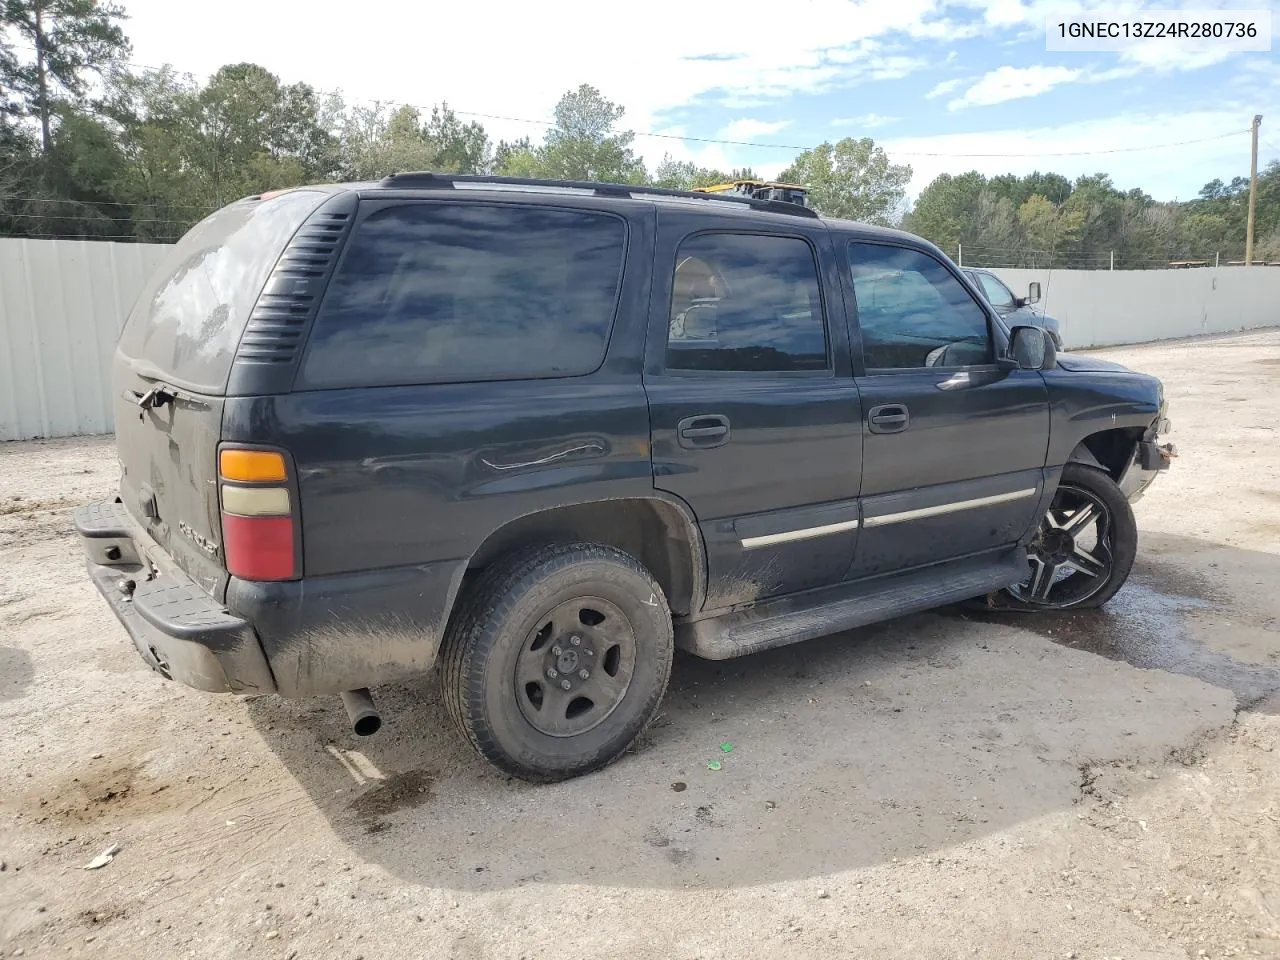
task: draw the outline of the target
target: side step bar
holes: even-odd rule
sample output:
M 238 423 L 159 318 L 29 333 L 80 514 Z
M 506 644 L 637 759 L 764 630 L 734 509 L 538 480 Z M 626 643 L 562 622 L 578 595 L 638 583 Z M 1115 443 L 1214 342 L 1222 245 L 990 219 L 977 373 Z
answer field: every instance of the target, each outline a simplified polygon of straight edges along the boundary
M 676 643 L 681 648 L 706 659 L 723 660 L 782 646 L 985 595 L 1027 579 L 1028 571 L 1025 550 L 1018 548 L 997 554 L 948 562 L 906 573 L 812 591 L 801 595 L 763 602 L 744 610 L 677 626 Z

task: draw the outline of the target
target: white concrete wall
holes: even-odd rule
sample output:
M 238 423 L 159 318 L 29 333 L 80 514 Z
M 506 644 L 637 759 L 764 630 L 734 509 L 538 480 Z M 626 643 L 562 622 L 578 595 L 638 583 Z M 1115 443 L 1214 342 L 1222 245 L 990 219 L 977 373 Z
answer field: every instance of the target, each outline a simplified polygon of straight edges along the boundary
M 0 239 L 0 441 L 112 432 L 109 366 L 117 335 L 142 286 L 167 252 L 167 245 L 55 240 Z M 1280 325 L 1280 268 L 1233 268 L 1154 271 L 995 270 L 1018 295 L 1034 280 L 1041 282 L 1046 310 L 1060 320 L 1066 345 L 1075 348 L 1137 342 Z
M 1060 321 L 1065 347 L 1072 348 L 1126 344 L 1280 325 L 1280 268 L 1260 266 L 1130 271 L 992 269 L 1016 295 L 1025 295 L 1030 281 L 1040 281 L 1045 312 Z
M 168 250 L 168 245 L 0 238 L 0 441 L 113 432 L 109 365 L 118 333 L 142 286 Z

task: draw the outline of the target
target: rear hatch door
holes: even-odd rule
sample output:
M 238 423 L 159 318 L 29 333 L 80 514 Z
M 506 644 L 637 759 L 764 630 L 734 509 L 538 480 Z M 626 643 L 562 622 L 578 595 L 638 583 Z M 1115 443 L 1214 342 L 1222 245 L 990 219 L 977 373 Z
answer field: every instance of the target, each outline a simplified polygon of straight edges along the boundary
M 246 322 L 278 257 L 301 223 L 328 195 L 320 191 L 296 190 L 265 199 L 244 200 L 217 211 L 186 234 L 148 282 L 125 323 L 114 358 L 112 378 L 117 450 L 121 468 L 120 498 L 128 510 L 180 569 L 221 601 L 227 580 L 221 536 L 216 463 L 228 377 Z

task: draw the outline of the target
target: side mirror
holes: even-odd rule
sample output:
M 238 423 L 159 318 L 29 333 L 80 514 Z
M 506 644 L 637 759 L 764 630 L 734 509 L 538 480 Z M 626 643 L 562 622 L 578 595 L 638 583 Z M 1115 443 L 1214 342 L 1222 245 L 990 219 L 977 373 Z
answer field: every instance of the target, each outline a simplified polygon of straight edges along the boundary
M 1041 298 L 1041 286 L 1039 282 L 1030 282 L 1028 289 L 1028 294 L 1024 302 L 1027 304 L 1033 304 L 1039 302 Z
M 1050 335 L 1042 328 L 1034 326 L 1017 326 L 1012 329 L 1008 353 L 1009 360 L 1020 370 L 1051 370 L 1056 364 L 1056 348 Z

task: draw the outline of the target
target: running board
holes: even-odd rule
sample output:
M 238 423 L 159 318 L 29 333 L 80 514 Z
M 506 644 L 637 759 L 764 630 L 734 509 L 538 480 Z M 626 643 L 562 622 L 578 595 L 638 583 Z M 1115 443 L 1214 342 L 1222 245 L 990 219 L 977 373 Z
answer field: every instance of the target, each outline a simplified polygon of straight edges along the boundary
M 679 647 L 705 659 L 724 660 L 806 640 L 985 595 L 1027 579 L 1028 571 L 1025 549 L 1019 548 L 998 554 L 958 560 L 900 574 L 810 591 L 799 595 L 765 601 L 746 609 L 677 626 L 676 642 Z

